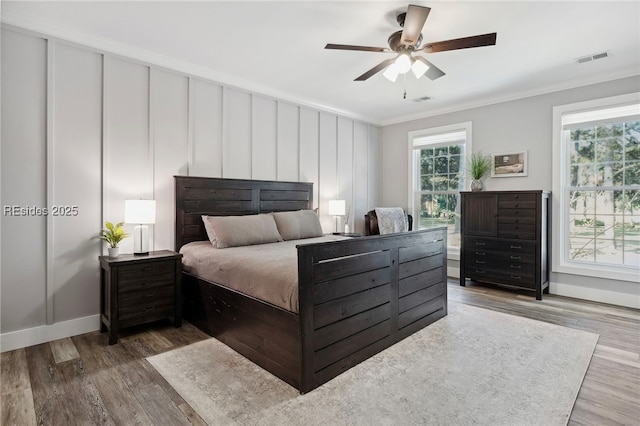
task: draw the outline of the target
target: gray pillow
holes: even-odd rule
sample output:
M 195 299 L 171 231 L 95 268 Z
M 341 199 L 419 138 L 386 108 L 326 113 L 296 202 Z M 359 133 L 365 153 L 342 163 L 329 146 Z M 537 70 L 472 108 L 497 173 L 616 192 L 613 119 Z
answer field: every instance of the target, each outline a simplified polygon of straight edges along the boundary
M 235 216 L 202 216 L 206 231 L 212 244 L 218 248 L 224 248 L 278 242 L 284 241 L 279 233 L 273 216 L 269 214 L 257 214 L 259 215 Z
M 301 211 L 278 212 L 273 213 L 278 230 L 280 234 L 285 241 L 290 240 L 302 239 L 323 236 L 323 231 L 317 214 L 311 210 L 299 210 Z

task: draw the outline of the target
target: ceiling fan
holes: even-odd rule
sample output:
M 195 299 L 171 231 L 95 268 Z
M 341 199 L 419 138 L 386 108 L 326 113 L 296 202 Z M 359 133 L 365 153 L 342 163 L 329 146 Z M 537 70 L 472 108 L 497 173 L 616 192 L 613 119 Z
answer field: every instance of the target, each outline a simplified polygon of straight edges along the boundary
M 411 69 L 417 79 L 424 75 L 433 80 L 442 77 L 445 73 L 423 57 L 412 53 L 431 53 L 484 46 L 495 45 L 497 32 L 443 41 L 426 43 L 422 46 L 422 30 L 431 9 L 423 6 L 409 5 L 406 13 L 402 13 L 397 16 L 397 22 L 403 29 L 390 35 L 388 39 L 389 48 L 336 44 L 326 44 L 325 49 L 349 50 L 388 53 L 398 53 L 395 57 L 385 60 L 358 77 L 353 81 L 363 81 L 385 69 L 383 75 L 390 80 L 395 82 L 399 74 L 405 74 Z

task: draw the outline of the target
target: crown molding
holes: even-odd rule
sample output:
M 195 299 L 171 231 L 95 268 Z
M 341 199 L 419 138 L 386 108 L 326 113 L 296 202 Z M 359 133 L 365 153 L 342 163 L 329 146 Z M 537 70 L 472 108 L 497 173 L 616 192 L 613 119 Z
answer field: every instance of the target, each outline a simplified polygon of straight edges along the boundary
M 213 82 L 217 84 L 292 103 L 309 108 L 342 116 L 374 125 L 380 126 L 379 120 L 349 111 L 340 108 L 290 94 L 256 82 L 246 80 L 205 67 L 171 57 L 155 52 L 129 45 L 112 41 L 102 38 L 91 36 L 36 20 L 10 10 L 3 9 L 0 18 L 0 22 L 9 29 L 60 42 L 65 42 L 95 51 L 102 54 L 109 54 L 118 56 L 150 66 L 155 66 Z
M 382 127 L 387 126 L 457 112 L 507 102 L 568 90 L 630 77 L 640 77 L 640 75 L 637 69 L 630 68 L 626 70 L 581 80 L 575 80 L 570 84 L 551 85 L 526 91 L 516 92 L 507 95 L 494 97 L 478 102 L 470 102 L 449 107 L 440 108 L 417 114 L 400 116 L 387 120 L 383 120 L 380 124 Z

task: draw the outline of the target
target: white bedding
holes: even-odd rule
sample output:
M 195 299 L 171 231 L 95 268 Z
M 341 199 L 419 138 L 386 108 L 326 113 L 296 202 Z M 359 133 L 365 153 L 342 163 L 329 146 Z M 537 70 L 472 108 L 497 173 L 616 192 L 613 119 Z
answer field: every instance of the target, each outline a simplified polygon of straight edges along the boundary
M 298 312 L 298 280 L 297 245 L 341 240 L 348 237 L 333 235 L 320 237 L 272 243 L 220 249 L 215 247 L 208 241 L 193 242 L 183 246 L 180 251 L 183 255 L 183 267 L 185 271 L 207 281 L 211 281 L 296 313 Z

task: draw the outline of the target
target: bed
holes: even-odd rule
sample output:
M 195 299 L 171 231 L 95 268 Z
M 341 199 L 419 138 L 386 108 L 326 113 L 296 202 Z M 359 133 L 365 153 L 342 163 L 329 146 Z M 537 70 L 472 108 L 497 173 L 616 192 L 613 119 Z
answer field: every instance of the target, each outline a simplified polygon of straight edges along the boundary
M 447 315 L 446 256 L 446 228 L 440 227 L 424 230 L 358 238 L 345 238 L 327 242 L 315 242 L 311 239 L 297 241 L 297 312 L 205 279 L 187 271 L 183 271 L 183 313 L 187 320 L 255 363 L 304 393 L 312 390 L 359 363 L 439 319 Z M 186 245 L 206 245 L 208 240 L 202 216 L 235 216 L 313 209 L 313 186 L 307 183 L 175 176 L 176 213 L 175 247 L 178 252 Z

